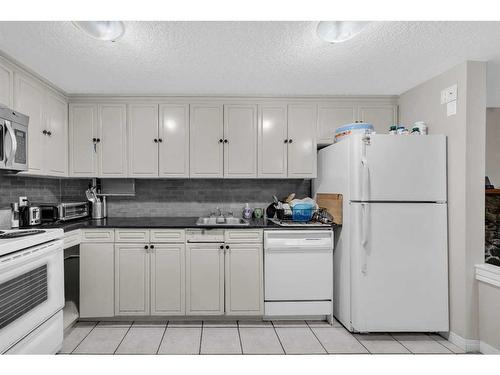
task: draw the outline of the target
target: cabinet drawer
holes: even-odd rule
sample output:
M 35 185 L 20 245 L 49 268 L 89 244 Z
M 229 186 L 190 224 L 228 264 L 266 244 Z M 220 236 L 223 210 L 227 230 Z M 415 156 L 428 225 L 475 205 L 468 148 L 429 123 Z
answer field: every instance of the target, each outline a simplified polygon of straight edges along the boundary
M 185 243 L 185 230 L 179 229 L 181 230 L 175 229 L 156 229 L 150 231 L 150 242 L 155 243 Z
M 74 231 L 66 232 L 64 235 L 64 249 L 66 249 L 73 246 L 79 245 L 81 241 L 81 231 L 79 230 L 72 230 Z
M 148 229 L 115 229 L 115 242 L 124 242 L 133 243 L 137 242 L 142 243 L 146 242 L 147 244 L 150 240 L 150 234 Z
M 83 230 L 81 233 L 81 242 L 114 242 L 114 230 L 112 229 L 93 229 L 91 230 Z
M 243 229 L 241 230 L 226 230 L 224 236 L 225 242 L 232 243 L 245 242 L 243 243 L 254 242 L 263 242 L 263 231 L 258 229 L 257 230 L 249 229 Z

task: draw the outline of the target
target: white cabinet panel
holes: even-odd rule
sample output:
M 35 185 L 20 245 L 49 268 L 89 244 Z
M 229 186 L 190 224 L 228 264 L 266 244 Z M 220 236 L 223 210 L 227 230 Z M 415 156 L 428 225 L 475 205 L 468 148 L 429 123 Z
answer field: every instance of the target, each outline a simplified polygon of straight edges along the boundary
M 220 248 L 221 244 L 188 244 L 186 247 L 186 315 L 222 315 L 224 312 L 224 252 Z
M 129 161 L 129 177 L 158 177 L 158 104 L 130 104 L 128 114 Z
M 373 124 L 375 131 L 379 134 L 384 134 L 388 133 L 389 127 L 392 125 L 397 123 L 397 107 L 394 105 L 367 105 L 365 106 L 360 106 L 358 110 L 358 114 L 359 120 L 363 122 L 367 122 Z
M 28 167 L 30 173 L 38 174 L 42 174 L 45 168 L 44 157 L 46 137 L 43 133 L 45 129 L 44 112 L 44 90 L 42 86 L 30 78 L 21 74 L 14 73 L 14 109 L 28 116 L 29 116 L 28 137 Z
M 93 140 L 97 138 L 97 105 L 93 104 L 70 104 L 69 109 L 69 160 L 70 168 L 69 172 L 70 176 L 79 177 L 93 177 L 97 176 L 97 149 L 94 149 L 94 144 Z
M 80 247 L 80 308 L 79 312 L 81 318 L 108 317 L 114 316 L 114 245 L 111 243 L 82 243 Z
M 219 178 L 223 177 L 223 109 L 221 104 L 194 104 L 190 106 L 190 177 L 197 177 Z
M 225 262 L 225 269 L 226 275 L 225 279 L 226 315 L 262 315 L 264 302 L 263 291 L 263 248 L 262 243 L 255 243 L 253 244 L 230 244 L 226 251 Z
M 7 107 L 12 108 L 13 84 L 13 71 L 1 64 L 0 65 L 0 104 Z
M 316 129 L 317 109 L 315 104 L 292 104 L 288 106 L 288 177 L 293 178 L 315 178 L 317 174 L 316 165 L 317 146 L 316 143 Z
M 151 253 L 151 315 L 183 315 L 185 312 L 185 244 L 153 244 L 154 248 Z
M 160 116 L 159 141 L 159 176 L 164 177 L 189 177 L 189 104 L 160 104 L 159 111 Z
M 145 249 L 145 245 L 139 244 L 115 244 L 115 315 L 148 315 L 150 311 L 150 303 L 149 292 L 150 288 L 149 261 L 149 254 L 147 249 Z
M 287 109 L 286 105 L 277 104 L 275 105 L 267 104 L 260 106 L 259 111 L 258 146 L 258 177 L 263 178 L 285 178 L 287 175 L 287 143 L 284 141 L 288 139 L 287 130 Z
M 251 178 L 257 176 L 257 105 L 224 105 L 224 177 L 237 178 Z
M 68 176 L 68 145 L 67 102 L 58 96 L 46 90 L 45 97 L 45 118 L 47 133 L 44 152 L 45 174 L 53 176 Z
M 127 159 L 127 135 L 126 112 L 126 104 L 99 104 L 98 109 L 98 141 L 97 145 L 99 177 L 126 177 L 128 164 Z
M 333 104 L 320 104 L 318 107 L 317 134 L 318 140 L 318 144 L 330 144 L 334 142 L 335 130 L 339 127 L 356 121 L 356 112 L 355 107 L 351 105 Z

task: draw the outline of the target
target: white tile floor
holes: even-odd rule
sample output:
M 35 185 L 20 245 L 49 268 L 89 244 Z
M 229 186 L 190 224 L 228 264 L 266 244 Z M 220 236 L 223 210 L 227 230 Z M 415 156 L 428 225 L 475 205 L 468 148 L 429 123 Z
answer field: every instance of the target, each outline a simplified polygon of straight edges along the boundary
M 277 321 L 269 322 L 247 321 L 211 322 L 194 321 L 136 322 L 79 322 L 66 332 L 61 354 L 369 354 L 445 354 L 464 353 L 459 348 L 440 336 L 432 334 L 352 334 L 346 330 L 336 321 L 332 327 L 325 322 L 309 321 Z

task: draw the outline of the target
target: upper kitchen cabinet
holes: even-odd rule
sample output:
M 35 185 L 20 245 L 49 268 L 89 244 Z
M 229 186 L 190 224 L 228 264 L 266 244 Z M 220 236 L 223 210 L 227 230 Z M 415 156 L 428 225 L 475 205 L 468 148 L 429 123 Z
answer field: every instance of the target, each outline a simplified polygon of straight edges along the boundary
M 98 119 L 97 124 L 98 126 L 96 148 L 97 152 L 98 176 L 105 178 L 127 177 L 128 170 L 127 155 L 127 135 L 126 108 L 126 104 L 98 104 Z
M 128 125 L 129 159 L 129 177 L 141 178 L 158 177 L 158 145 L 159 141 L 158 122 L 158 105 L 149 103 L 141 104 L 129 104 L 128 111 Z
M 56 94 L 46 89 L 45 98 L 45 127 L 46 131 L 44 148 L 45 172 L 44 174 L 52 176 L 68 176 L 68 125 L 67 121 L 68 117 L 68 103 Z
M 192 104 L 190 107 L 190 177 L 218 178 L 222 178 L 224 173 L 223 148 L 224 143 L 223 122 L 223 106 L 220 104 Z
M 69 174 L 73 177 L 97 177 L 97 172 L 97 105 L 93 104 L 80 103 L 76 104 L 72 103 L 69 107 Z
M 158 172 L 160 177 L 180 178 L 189 178 L 189 158 L 190 154 L 189 147 L 189 104 L 160 104 L 159 109 L 159 170 Z
M 4 65 L 0 63 L 0 105 L 8 107 L 12 107 L 13 87 L 13 71 Z
M 361 105 L 358 109 L 358 117 L 359 121 L 364 122 L 371 123 L 374 127 L 374 129 L 377 133 L 384 134 L 388 132 L 390 126 L 397 123 L 397 105 Z
M 316 104 L 291 104 L 287 105 L 281 104 L 265 104 L 260 107 L 258 139 L 258 176 L 262 178 L 316 178 L 316 123 L 317 111 Z
M 329 144 L 333 143 L 335 132 L 337 128 L 343 125 L 355 122 L 356 120 L 356 110 L 355 106 L 347 104 L 320 104 L 318 107 L 317 134 L 319 145 L 324 144 Z
M 59 176 L 67 176 L 68 153 L 67 148 L 68 141 L 67 134 L 67 104 L 65 100 L 50 89 L 44 87 L 40 84 L 27 76 L 16 72 L 14 76 L 14 109 L 29 116 L 28 135 L 28 173 L 40 175 Z
M 263 178 L 283 178 L 287 177 L 287 146 L 288 142 L 287 125 L 287 106 L 280 104 L 265 104 L 260 106 L 259 111 L 258 146 L 258 177 Z
M 290 104 L 288 107 L 288 178 L 315 178 L 317 174 L 316 163 L 317 150 L 316 141 L 316 126 L 317 106 L 314 104 Z
M 224 105 L 224 177 L 231 178 L 255 178 L 257 175 L 257 105 Z

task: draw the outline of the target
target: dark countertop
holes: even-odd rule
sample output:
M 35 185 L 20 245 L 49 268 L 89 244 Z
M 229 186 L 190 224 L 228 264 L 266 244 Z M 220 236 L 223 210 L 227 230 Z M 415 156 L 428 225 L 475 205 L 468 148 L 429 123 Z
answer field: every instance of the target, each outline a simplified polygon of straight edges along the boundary
M 195 224 L 199 217 L 109 217 L 109 218 L 98 220 L 86 219 L 82 219 L 65 222 L 44 223 L 36 228 L 61 228 L 66 232 L 78 229 L 113 228 L 196 228 L 200 229 L 207 228 L 236 229 L 260 228 L 263 229 L 289 229 L 293 230 L 304 229 L 327 229 L 334 228 L 336 225 L 328 226 L 280 226 L 264 219 L 254 219 L 250 220 L 250 225 L 246 226 L 199 226 Z

